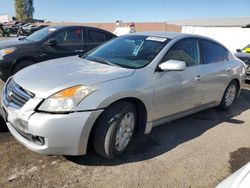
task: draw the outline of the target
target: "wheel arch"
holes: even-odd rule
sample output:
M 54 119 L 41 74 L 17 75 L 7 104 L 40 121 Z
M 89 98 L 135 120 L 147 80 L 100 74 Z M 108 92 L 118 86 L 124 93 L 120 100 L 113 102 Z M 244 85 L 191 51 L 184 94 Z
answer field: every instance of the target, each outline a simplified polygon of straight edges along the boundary
M 238 86 L 237 90 L 238 88 L 237 93 L 237 97 L 239 95 L 241 88 L 241 84 L 239 79 L 237 78 L 235 78 L 231 80 L 229 84 L 234 81 L 237 83 L 237 88 Z
M 115 101 L 114 101 L 107 106 L 107 108 L 110 107 L 110 106 L 120 102 L 126 101 L 130 102 L 135 105 L 136 109 L 137 109 L 138 117 L 138 121 L 137 125 L 141 125 L 139 126 L 137 126 L 136 129 L 137 132 L 144 133 L 146 128 L 146 125 L 148 117 L 147 110 L 146 106 L 143 101 L 135 97 L 123 97 L 125 98 L 121 98 Z M 86 149 L 85 154 L 89 148 L 94 147 L 92 146 L 93 142 L 93 135 L 97 126 L 98 120 L 99 120 L 101 116 L 104 111 L 97 117 L 97 118 L 94 123 L 88 135 L 86 146 Z
M 35 57 L 31 56 L 26 56 L 22 57 L 16 60 L 12 65 L 11 70 L 11 74 L 13 74 L 14 68 L 22 61 L 29 60 L 30 61 L 37 62 Z

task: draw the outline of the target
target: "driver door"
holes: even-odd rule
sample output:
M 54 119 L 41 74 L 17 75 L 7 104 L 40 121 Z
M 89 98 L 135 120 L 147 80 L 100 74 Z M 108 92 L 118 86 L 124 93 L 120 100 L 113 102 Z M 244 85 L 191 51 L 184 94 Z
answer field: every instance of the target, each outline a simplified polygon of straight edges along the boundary
M 50 38 L 50 39 L 54 39 L 57 41 L 57 45 L 52 46 L 48 46 L 44 45 L 44 57 L 42 58 L 51 59 L 63 57 L 81 54 L 87 51 L 83 45 L 83 40 L 85 37 L 84 33 L 81 27 L 78 28 L 70 29 L 69 29 L 56 33 L 55 35 Z
M 176 115 L 185 111 L 199 107 L 201 105 L 202 93 L 202 88 L 199 82 L 200 68 L 200 52 L 198 40 L 194 38 L 180 40 L 169 50 L 163 59 L 162 62 L 169 60 L 175 60 L 184 61 L 188 67 L 183 71 L 159 71 L 155 73 L 155 93 L 154 102 L 155 106 L 154 119 L 159 120 Z

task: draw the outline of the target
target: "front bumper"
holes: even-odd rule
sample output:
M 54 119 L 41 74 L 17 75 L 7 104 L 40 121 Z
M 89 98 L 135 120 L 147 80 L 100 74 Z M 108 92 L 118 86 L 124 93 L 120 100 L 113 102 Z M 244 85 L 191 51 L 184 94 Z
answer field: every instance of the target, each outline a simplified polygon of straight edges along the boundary
M 43 154 L 75 155 L 82 155 L 86 154 L 89 135 L 92 127 L 94 123 L 98 117 L 102 112 L 102 110 L 93 111 L 85 112 L 76 112 L 68 114 L 57 114 L 39 113 L 35 112 L 28 114 L 28 118 L 25 118 L 25 115 L 16 110 L 11 107 L 3 107 L 4 113 L 3 115 L 6 117 L 6 123 L 11 133 L 18 141 L 29 149 L 36 152 Z

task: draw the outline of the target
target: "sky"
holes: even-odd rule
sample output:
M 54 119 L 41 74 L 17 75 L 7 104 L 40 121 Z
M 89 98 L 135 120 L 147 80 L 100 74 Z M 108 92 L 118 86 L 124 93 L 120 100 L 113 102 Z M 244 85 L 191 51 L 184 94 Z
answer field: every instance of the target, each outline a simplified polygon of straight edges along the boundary
M 48 21 L 61 22 L 61 21 L 68 22 L 114 22 L 118 20 L 122 20 L 125 22 L 161 22 L 184 19 L 221 17 L 241 17 L 250 16 L 250 0 L 34 0 L 34 7 L 35 9 L 34 18 L 39 19 L 44 19 Z M 0 14 L 8 14 L 15 15 L 14 0 L 0 0 Z

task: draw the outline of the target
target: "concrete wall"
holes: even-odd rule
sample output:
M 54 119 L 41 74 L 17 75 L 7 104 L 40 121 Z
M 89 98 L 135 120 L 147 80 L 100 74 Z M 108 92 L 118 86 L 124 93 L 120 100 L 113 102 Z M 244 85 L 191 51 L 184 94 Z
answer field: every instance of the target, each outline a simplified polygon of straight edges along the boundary
M 177 32 L 181 32 L 181 28 L 182 27 L 171 24 L 167 24 L 166 22 L 147 22 L 143 23 L 135 23 L 136 30 L 137 32 L 150 31 L 166 31 Z M 81 25 L 95 27 L 104 29 L 113 33 L 115 29 L 115 23 L 46 23 L 44 24 L 55 25 Z
M 187 26 L 183 26 L 182 28 L 182 32 L 184 33 L 197 34 L 209 37 L 214 39 L 220 42 L 226 46 L 227 48 L 233 52 L 236 52 L 236 49 L 241 49 L 249 44 L 250 44 L 250 28 L 232 27 L 209 27 Z

